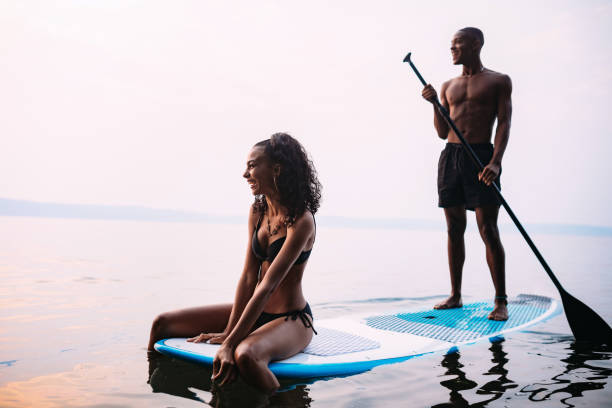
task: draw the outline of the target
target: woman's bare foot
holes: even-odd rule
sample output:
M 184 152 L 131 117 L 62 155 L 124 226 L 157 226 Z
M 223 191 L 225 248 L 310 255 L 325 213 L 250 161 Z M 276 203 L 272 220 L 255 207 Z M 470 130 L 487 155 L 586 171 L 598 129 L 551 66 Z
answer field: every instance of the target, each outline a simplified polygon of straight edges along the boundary
M 461 296 L 455 296 L 451 295 L 450 297 L 434 306 L 434 309 L 446 309 L 459 308 L 463 306 L 462 303 Z
M 496 321 L 504 321 L 508 319 L 507 300 L 505 296 L 495 297 L 495 305 L 493 311 L 488 315 L 488 319 Z

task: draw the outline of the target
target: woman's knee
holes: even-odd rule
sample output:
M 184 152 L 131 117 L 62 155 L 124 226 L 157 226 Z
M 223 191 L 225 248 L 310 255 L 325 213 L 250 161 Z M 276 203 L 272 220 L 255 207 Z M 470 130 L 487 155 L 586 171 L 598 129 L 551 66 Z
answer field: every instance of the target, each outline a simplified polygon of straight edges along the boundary
M 171 319 L 168 313 L 162 313 L 156 317 L 153 321 L 151 329 L 152 336 L 161 338 L 166 333 Z
M 247 342 L 243 342 L 239 344 L 234 353 L 234 357 L 235 361 L 239 368 L 243 370 L 247 370 L 259 364 L 262 359 L 262 357 L 257 349 L 257 345 Z

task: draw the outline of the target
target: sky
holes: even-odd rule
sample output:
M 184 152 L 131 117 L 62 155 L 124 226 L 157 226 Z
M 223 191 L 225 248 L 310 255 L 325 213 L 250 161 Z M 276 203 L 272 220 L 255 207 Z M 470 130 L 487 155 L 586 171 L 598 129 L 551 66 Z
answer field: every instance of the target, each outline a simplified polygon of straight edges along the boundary
M 250 146 L 278 131 L 288 132 L 301 141 L 312 157 L 324 188 L 320 214 L 346 217 L 439 219 L 443 213 L 437 208 L 436 167 L 444 142 L 435 136 L 432 107 L 420 97 L 421 85 L 403 59 L 409 50 L 424 77 L 436 87 L 462 71 L 450 62 L 450 40 L 457 28 L 478 26 L 486 35 L 482 58 L 485 67 L 510 75 L 513 82 L 513 117 L 509 143 L 503 163 L 502 187 L 505 198 L 522 221 L 612 226 L 609 152 L 612 147 L 608 105 L 612 88 L 612 1 L 419 2 L 413 1 L 140 1 L 120 0 L 0 1 L 0 6 L 0 198 L 76 204 L 129 205 L 229 215 L 245 215 L 252 197 L 242 175 Z

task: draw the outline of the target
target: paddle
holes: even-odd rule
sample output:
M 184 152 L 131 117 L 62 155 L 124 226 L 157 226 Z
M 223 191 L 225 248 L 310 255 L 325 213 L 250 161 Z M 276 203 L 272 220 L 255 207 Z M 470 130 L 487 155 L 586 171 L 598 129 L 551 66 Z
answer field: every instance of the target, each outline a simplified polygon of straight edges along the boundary
M 601 343 L 612 344 L 612 330 L 608 324 L 595 312 L 585 304 L 568 293 L 562 286 L 527 233 L 502 195 L 498 186 L 493 182 L 491 186 L 500 200 L 503 206 L 547 273 L 559 292 L 565 310 L 565 314 L 573 334 L 576 339 Z M 465 149 L 469 152 L 469 157 L 479 170 L 482 171 L 484 167 L 451 118 L 448 112 L 437 99 L 433 102 L 445 119 L 448 124 L 460 140 Z M 411 60 L 411 53 L 408 53 L 404 59 L 404 62 L 408 62 L 423 85 L 426 87 L 427 83 L 423 78 Z

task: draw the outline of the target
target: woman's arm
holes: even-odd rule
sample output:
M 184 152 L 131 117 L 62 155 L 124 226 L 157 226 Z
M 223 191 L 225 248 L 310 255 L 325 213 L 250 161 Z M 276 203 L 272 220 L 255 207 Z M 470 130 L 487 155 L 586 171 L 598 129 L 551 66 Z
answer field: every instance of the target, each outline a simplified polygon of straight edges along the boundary
M 233 381 L 237 374 L 235 369 L 234 352 L 238 344 L 248 335 L 251 328 L 263 310 L 270 296 L 282 281 L 303 250 L 314 230 L 314 219 L 310 213 L 304 213 L 292 226 L 287 229 L 287 237 L 282 248 L 266 272 L 265 277 L 256 288 L 252 296 L 248 301 L 241 316 L 229 335 L 223 342 L 216 354 L 213 363 L 213 381 L 219 381 L 221 385 Z
M 283 280 L 305 247 L 314 232 L 314 219 L 310 213 L 306 212 L 291 226 L 287 230 L 287 237 L 282 248 L 270 266 L 266 273 L 264 278 L 256 288 L 253 294 L 244 308 L 244 310 L 237 323 L 223 343 L 223 345 L 233 349 L 249 334 L 249 331 L 259 316 L 263 311 L 270 296 Z
M 252 251 L 252 239 L 257 221 L 261 215 L 255 212 L 252 207 L 249 215 L 248 242 L 246 252 L 244 268 L 237 287 L 234 302 L 228 323 L 224 332 L 229 334 L 236 325 L 254 291 L 257 284 L 258 273 L 261 263 L 257 260 Z
M 253 254 L 251 248 L 251 241 L 259 215 L 253 211 L 253 207 L 251 207 L 248 223 L 248 237 L 244 267 L 236 288 L 235 298 L 227 325 L 222 333 L 203 333 L 187 341 L 200 342 L 208 341 L 213 344 L 218 344 L 222 343 L 236 325 L 247 303 L 252 296 L 257 283 L 258 274 L 260 263 Z

